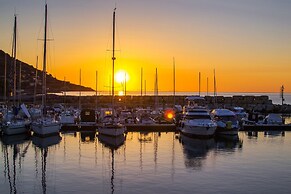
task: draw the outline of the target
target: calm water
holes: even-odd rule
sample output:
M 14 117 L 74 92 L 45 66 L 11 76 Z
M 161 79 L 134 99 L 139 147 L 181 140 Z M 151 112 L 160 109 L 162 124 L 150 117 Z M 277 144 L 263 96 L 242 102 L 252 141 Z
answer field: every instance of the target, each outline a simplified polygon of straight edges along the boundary
M 254 134 L 240 132 L 238 138 L 229 139 L 224 138 L 204 140 L 189 138 L 172 132 L 152 133 L 143 133 L 133 132 L 129 133 L 123 138 L 110 138 L 97 135 L 93 132 L 79 132 L 75 133 L 63 133 L 58 136 L 43 138 L 19 136 L 9 137 L 3 137 L 1 141 L 0 172 L 0 193 L 127 193 L 241 193 L 291 193 L 291 132 L 267 134 L 261 132 Z

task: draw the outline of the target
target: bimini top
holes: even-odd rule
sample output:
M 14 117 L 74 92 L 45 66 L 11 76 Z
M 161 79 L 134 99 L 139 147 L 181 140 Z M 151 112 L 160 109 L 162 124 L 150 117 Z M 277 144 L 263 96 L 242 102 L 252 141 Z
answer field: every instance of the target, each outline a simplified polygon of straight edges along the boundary
M 211 114 L 213 114 L 215 116 L 235 116 L 235 113 L 227 109 L 216 109 L 212 110 Z

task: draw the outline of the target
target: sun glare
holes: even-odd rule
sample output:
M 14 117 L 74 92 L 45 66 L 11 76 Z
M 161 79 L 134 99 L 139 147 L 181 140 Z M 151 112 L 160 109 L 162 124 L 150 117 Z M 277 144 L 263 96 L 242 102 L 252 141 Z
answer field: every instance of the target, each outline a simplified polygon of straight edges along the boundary
M 118 71 L 115 75 L 116 81 L 118 83 L 123 83 L 124 81 L 128 82 L 129 78 L 129 77 L 128 73 L 123 70 Z
M 118 94 L 119 96 L 123 96 L 124 94 L 124 92 L 123 91 L 119 91 Z

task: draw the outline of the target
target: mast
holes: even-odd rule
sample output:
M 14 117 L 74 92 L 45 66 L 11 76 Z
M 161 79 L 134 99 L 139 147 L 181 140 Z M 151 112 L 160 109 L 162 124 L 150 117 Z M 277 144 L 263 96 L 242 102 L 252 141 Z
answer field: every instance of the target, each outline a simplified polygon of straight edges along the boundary
M 6 102 L 7 98 L 7 84 L 6 86 L 7 82 L 7 55 L 5 52 L 4 59 L 4 102 Z
M 44 44 L 43 61 L 43 78 L 42 97 L 43 114 L 45 117 L 46 113 L 46 97 L 47 93 L 46 88 L 46 57 L 47 41 L 47 4 L 45 4 L 45 18 L 44 35 Z
M 114 122 L 114 110 L 113 112 L 114 108 L 114 67 L 116 58 L 115 57 L 115 13 L 116 9 L 115 7 L 113 14 L 113 43 L 112 47 L 113 45 L 112 56 L 112 122 Z
M 38 76 L 38 57 L 37 55 L 36 63 L 36 67 L 35 78 L 34 93 L 34 104 L 36 104 L 36 94 L 37 90 Z
M 64 77 L 64 104 L 66 107 L 66 77 Z
M 144 94 L 146 97 L 146 80 L 144 80 Z
M 201 72 L 199 72 L 199 97 L 201 93 Z
M 95 105 L 95 109 L 97 109 L 98 97 L 97 99 L 98 91 L 97 93 L 98 79 L 98 71 L 96 71 L 96 91 L 95 96 L 96 94 Z
M 208 95 L 208 76 L 207 78 L 207 97 Z
M 214 71 L 214 105 L 215 107 L 217 102 L 215 101 L 217 101 L 216 96 L 217 96 L 217 92 L 216 89 L 217 91 L 216 85 L 216 81 L 215 68 Z
M 124 93 L 126 99 L 126 80 L 127 82 L 126 77 L 126 73 L 125 71 L 124 80 Z
M 176 91 L 176 87 L 175 80 L 176 82 L 175 77 L 175 58 L 173 58 L 173 103 L 175 106 L 176 102 L 175 103 L 176 99 L 175 100 L 176 97 L 176 93 L 175 95 Z
M 154 89 L 155 87 L 155 108 L 157 112 L 158 109 L 158 72 L 156 67 L 155 85 Z
M 13 41 L 12 51 L 13 63 L 13 78 L 14 82 L 13 93 L 13 104 L 15 107 L 16 103 L 16 57 L 17 39 L 16 41 L 17 37 L 17 17 L 15 13 L 14 18 L 14 24 Z
M 22 100 L 21 97 L 21 79 L 22 73 L 21 75 L 22 69 L 22 63 L 20 60 L 19 67 L 19 81 L 18 85 L 19 83 L 18 88 L 18 107 L 20 105 Z
M 141 97 L 143 93 L 143 88 L 142 90 L 143 86 L 143 82 L 142 84 L 143 80 L 143 68 L 141 68 Z
M 81 70 L 80 68 L 79 75 L 79 83 L 80 87 L 79 92 L 79 110 L 81 110 Z

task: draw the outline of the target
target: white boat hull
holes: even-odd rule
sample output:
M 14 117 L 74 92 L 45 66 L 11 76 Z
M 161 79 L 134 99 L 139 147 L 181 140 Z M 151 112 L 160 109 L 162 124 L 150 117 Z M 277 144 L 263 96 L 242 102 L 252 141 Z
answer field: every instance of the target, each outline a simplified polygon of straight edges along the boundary
M 119 136 L 124 134 L 125 132 L 125 128 L 126 130 L 125 126 L 121 125 L 111 124 L 109 125 L 105 125 L 98 128 L 98 133 L 101 134 L 111 136 Z
M 38 134 L 39 135 L 43 136 L 59 133 L 60 129 L 60 123 L 58 122 L 51 122 L 47 123 L 43 122 L 38 123 L 38 122 L 36 123 L 32 123 L 31 127 L 34 133 Z
M 180 131 L 184 134 L 190 136 L 194 136 L 209 137 L 214 136 L 216 130 L 216 126 L 200 126 L 188 125 L 186 124 L 182 127 L 180 127 Z

